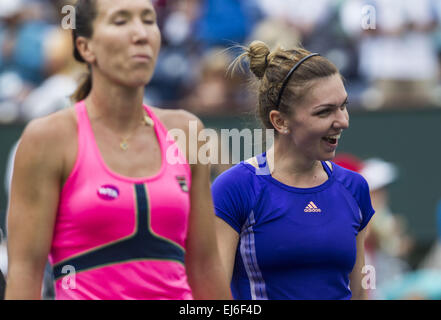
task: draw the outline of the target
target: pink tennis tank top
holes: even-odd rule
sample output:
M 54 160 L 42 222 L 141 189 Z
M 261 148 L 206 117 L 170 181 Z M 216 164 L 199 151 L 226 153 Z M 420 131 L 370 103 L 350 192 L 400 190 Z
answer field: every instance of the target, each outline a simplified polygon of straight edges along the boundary
M 184 262 L 185 246 L 190 207 L 189 191 L 191 182 L 191 170 L 186 160 L 180 153 L 173 139 L 167 139 L 167 131 L 149 107 L 143 106 L 154 122 L 154 129 L 160 146 L 162 161 L 160 171 L 152 177 L 138 178 L 126 177 L 113 172 L 105 163 L 97 146 L 84 102 L 75 104 L 78 122 L 78 153 L 74 167 L 61 192 L 49 260 L 54 270 L 56 299 L 193 299 L 187 279 Z M 166 156 L 172 150 L 175 157 L 174 164 L 168 163 Z

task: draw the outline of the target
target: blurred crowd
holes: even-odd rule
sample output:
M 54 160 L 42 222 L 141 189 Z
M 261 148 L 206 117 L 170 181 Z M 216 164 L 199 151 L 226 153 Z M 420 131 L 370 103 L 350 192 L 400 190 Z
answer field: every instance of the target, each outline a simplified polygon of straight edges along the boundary
M 353 108 L 376 109 L 388 108 L 435 107 L 440 105 L 441 97 L 440 65 L 441 55 L 441 0 L 316 0 L 312 1 L 286 0 L 153 0 L 158 14 L 158 23 L 162 32 L 162 46 L 155 74 L 145 93 L 146 103 L 165 108 L 183 108 L 200 115 L 240 114 L 254 110 L 255 97 L 247 86 L 247 74 L 226 75 L 226 70 L 238 52 L 240 45 L 247 44 L 255 39 L 263 40 L 272 47 L 279 45 L 289 48 L 300 44 L 309 50 L 321 53 L 335 63 L 345 78 Z M 84 67 L 74 62 L 72 55 L 71 29 L 61 27 L 71 13 L 68 6 L 76 0 L 1 0 L 0 5 L 0 122 L 28 121 L 70 105 L 69 97 L 84 72 Z
M 437 237 L 430 248 L 416 266 L 412 266 L 410 262 L 410 256 L 416 248 L 416 242 L 404 215 L 396 212 L 391 208 L 389 192 L 391 185 L 397 182 L 400 177 L 400 172 L 396 165 L 381 158 L 371 158 L 362 160 L 352 154 L 342 153 L 337 155 L 333 161 L 343 167 L 361 174 L 368 182 L 372 204 L 375 212 L 367 228 L 365 243 L 365 265 L 369 267 L 364 270 L 365 278 L 362 282 L 368 290 L 368 299 L 383 300 L 441 300 L 441 200 L 433 222 L 437 224 Z

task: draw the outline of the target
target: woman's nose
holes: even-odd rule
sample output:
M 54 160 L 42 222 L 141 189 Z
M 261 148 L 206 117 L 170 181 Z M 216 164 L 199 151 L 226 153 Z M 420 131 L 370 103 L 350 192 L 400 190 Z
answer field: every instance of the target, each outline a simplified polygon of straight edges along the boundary
M 349 115 L 347 110 L 346 108 L 343 110 L 339 109 L 337 112 L 337 116 L 334 122 L 334 127 L 337 129 L 341 129 L 343 130 L 348 128 L 349 126 Z
M 142 21 L 136 21 L 134 24 L 132 34 L 132 41 L 135 43 L 140 44 L 138 43 L 143 44 L 148 42 L 148 32 L 145 26 Z

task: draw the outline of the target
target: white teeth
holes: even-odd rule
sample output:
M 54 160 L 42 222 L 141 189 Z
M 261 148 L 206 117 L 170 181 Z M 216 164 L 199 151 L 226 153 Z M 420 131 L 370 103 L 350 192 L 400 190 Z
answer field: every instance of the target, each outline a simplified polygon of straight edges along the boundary
M 339 139 L 341 137 L 341 133 L 333 136 L 327 136 L 327 138 L 332 139 Z

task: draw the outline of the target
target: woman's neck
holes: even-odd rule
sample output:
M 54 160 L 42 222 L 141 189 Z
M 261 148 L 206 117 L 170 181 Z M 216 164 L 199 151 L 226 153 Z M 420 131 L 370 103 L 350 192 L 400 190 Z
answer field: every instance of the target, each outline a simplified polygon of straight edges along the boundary
M 118 85 L 100 77 L 100 79 L 94 79 L 91 91 L 85 101 L 88 108 L 89 115 L 91 119 L 99 120 L 111 129 L 124 132 L 138 125 L 143 116 L 143 107 L 144 87 L 130 88 Z
M 322 183 L 327 180 L 327 175 L 322 168 L 319 160 L 314 159 L 310 159 L 297 150 L 290 141 L 279 137 L 275 139 L 272 147 L 268 150 L 267 155 L 268 163 L 271 174 L 274 178 L 286 184 L 299 187 L 311 187 Z

